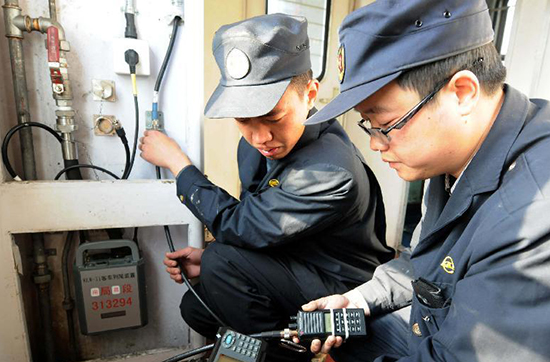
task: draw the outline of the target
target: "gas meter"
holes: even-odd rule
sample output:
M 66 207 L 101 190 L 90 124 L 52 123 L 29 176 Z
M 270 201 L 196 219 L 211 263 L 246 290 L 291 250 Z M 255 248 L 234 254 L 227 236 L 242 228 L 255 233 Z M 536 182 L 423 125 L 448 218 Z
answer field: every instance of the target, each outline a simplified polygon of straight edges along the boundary
M 130 240 L 108 240 L 81 244 L 77 250 L 74 271 L 76 296 L 81 332 L 86 335 L 121 329 L 141 327 L 147 324 L 146 293 L 144 269 L 144 262 L 140 255 L 136 243 Z

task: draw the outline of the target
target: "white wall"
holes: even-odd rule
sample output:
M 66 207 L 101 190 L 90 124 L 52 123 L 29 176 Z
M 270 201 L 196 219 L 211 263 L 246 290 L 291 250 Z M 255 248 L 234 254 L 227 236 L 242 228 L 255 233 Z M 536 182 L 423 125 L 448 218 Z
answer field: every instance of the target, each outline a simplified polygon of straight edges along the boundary
M 179 300 L 185 289 L 173 283 L 165 273 L 161 261 L 167 247 L 160 224 L 172 224 L 177 248 L 191 244 L 200 245 L 202 238 L 202 226 L 176 198 L 174 182 L 156 181 L 154 168 L 137 156 L 131 179 L 136 181 L 108 181 L 109 177 L 95 172 L 83 172 L 86 179 L 105 181 L 38 182 L 28 183 L 0 182 L 0 288 L 7 292 L 0 294 L 0 353 L 2 361 L 23 361 L 31 359 L 30 352 L 38 342 L 35 324 L 27 321 L 23 305 L 32 305 L 33 293 L 22 287 L 31 275 L 19 275 L 27 256 L 14 249 L 13 234 L 48 231 L 54 233 L 46 237 L 46 247 L 57 248 L 57 256 L 48 258 L 54 274 L 52 311 L 55 319 L 56 344 L 61 355 L 66 352 L 66 336 L 64 314 L 59 303 L 60 295 L 58 262 L 61 255 L 63 230 L 96 229 L 110 227 L 127 228 L 153 226 L 140 230 L 140 243 L 147 266 L 149 325 L 144 328 L 92 337 L 79 336 L 81 359 L 140 351 L 145 349 L 186 346 L 199 343 L 179 316 Z M 76 133 L 80 161 L 102 166 L 120 175 L 124 165 L 123 147 L 117 137 L 98 137 L 93 134 L 92 114 L 114 114 L 122 123 L 131 141 L 134 134 L 133 101 L 129 77 L 117 75 L 113 72 L 111 41 L 124 36 L 123 0 L 72 1 L 57 0 L 58 20 L 64 26 L 67 39 L 71 45 L 68 60 L 79 129 Z M 201 166 L 201 134 L 204 64 L 203 60 L 204 6 L 202 2 L 187 1 L 185 5 L 186 21 L 180 30 L 168 72 L 164 78 L 160 106 L 165 115 L 167 133 L 179 142 L 197 165 Z M 171 0 L 148 1 L 137 0 L 137 29 L 140 38 L 148 41 L 151 49 L 151 77 L 138 77 L 140 108 L 140 129 L 144 128 L 144 111 L 151 108 L 152 89 L 169 40 L 171 28 L 165 18 L 170 9 Z M 51 126 L 55 124 L 55 103 L 52 97 L 43 34 L 27 33 L 24 40 L 31 119 Z M 0 87 L 0 130 L 2 137 L 16 122 L 7 40 L 0 43 L 0 75 L 3 81 Z M 34 138 L 39 179 L 49 180 L 63 167 L 59 144 L 49 135 L 36 129 Z M 117 102 L 101 104 L 92 100 L 91 83 L 93 78 L 116 81 Z M 21 0 L 22 13 L 35 17 L 48 17 L 47 1 Z M 10 152 L 17 170 L 22 170 L 18 160 L 18 141 L 15 136 Z M 17 244 L 26 243 L 25 237 L 17 236 Z M 1 181 L 9 178 L 3 169 L 0 173 Z M 0 17 L 0 28 L 5 29 Z

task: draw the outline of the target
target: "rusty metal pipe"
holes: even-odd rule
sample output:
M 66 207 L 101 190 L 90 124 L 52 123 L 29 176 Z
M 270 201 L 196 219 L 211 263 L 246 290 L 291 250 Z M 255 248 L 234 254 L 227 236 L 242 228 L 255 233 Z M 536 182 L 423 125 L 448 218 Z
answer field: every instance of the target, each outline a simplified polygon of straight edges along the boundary
M 31 121 L 28 98 L 28 92 L 25 71 L 25 64 L 22 43 L 23 35 L 21 30 L 13 22 L 14 18 L 21 18 L 21 9 L 17 0 L 6 0 L 3 6 L 6 31 L 6 35 L 8 39 L 14 90 L 14 96 L 16 104 L 17 120 L 19 124 Z M 48 268 L 44 247 L 44 235 L 36 233 L 31 235 L 33 242 L 33 252 L 35 267 L 33 278 L 37 286 L 40 309 L 40 314 L 42 325 L 44 353 L 47 362 L 55 362 L 55 353 L 51 313 L 50 298 L 49 294 L 51 275 Z M 20 130 L 21 148 L 24 172 L 25 180 L 37 180 L 36 164 L 32 134 L 30 127 Z
M 63 77 L 63 84 L 52 84 L 54 98 L 58 109 L 56 112 L 56 121 L 57 130 L 61 132 L 64 140 L 62 145 L 63 157 L 66 161 L 78 161 L 76 145 L 73 134 L 77 127 L 74 120 L 75 116 L 75 112 L 72 108 L 73 95 L 68 70 L 68 65 L 66 57 L 66 52 L 70 51 L 70 43 L 66 41 L 64 29 L 60 23 L 53 19 L 41 17 L 37 18 L 32 18 L 28 16 L 19 15 L 14 17 L 13 23 L 19 30 L 28 32 L 37 31 L 42 33 L 46 33 L 50 27 L 54 27 L 58 30 L 59 44 L 59 70 Z M 79 174 L 79 170 L 74 170 Z

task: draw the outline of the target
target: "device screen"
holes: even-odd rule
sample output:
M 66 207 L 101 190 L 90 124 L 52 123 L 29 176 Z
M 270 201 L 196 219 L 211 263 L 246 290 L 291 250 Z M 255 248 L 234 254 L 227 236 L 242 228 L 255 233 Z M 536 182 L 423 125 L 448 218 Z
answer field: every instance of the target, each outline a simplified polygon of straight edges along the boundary
M 325 332 L 331 332 L 332 330 L 332 325 L 331 314 L 329 313 L 325 313 Z
M 217 360 L 217 362 L 240 362 L 240 361 L 226 355 L 221 354 Z

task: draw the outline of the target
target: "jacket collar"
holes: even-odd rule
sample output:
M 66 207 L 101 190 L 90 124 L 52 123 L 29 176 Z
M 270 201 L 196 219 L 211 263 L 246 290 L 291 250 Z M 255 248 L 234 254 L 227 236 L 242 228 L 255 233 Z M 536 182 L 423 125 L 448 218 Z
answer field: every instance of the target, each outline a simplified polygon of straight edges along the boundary
M 280 169 L 285 167 L 286 164 L 293 158 L 292 156 L 299 150 L 319 138 L 322 132 L 328 128 L 332 122 L 328 121 L 317 124 L 305 126 L 304 132 L 303 133 L 298 141 L 291 151 L 282 159 L 276 161 L 271 168 L 265 175 L 260 183 L 259 182 L 258 188 L 264 187 L 264 186 L 272 177 L 274 175 L 278 174 Z M 309 112 L 307 117 L 310 117 L 317 112 L 317 108 L 312 108 Z M 267 162 L 264 156 L 260 155 L 263 163 Z
M 486 138 L 478 151 L 464 172 L 450 198 L 444 188 L 444 176 L 432 177 L 426 196 L 429 207 L 426 211 L 421 236 L 422 240 L 434 234 L 464 214 L 470 207 L 475 195 L 496 190 L 499 186 L 503 173 L 507 170 L 506 163 L 513 145 L 526 121 L 528 110 L 529 100 L 520 92 L 505 84 L 504 91 L 505 97 L 500 111 Z
M 329 122 L 325 122 L 317 124 L 305 126 L 304 132 L 294 147 L 291 151 L 282 161 L 287 158 L 298 150 L 306 146 L 306 145 L 319 138 L 321 131 L 327 127 Z M 312 108 L 309 112 L 307 118 L 309 118 L 318 111 L 316 108 Z

